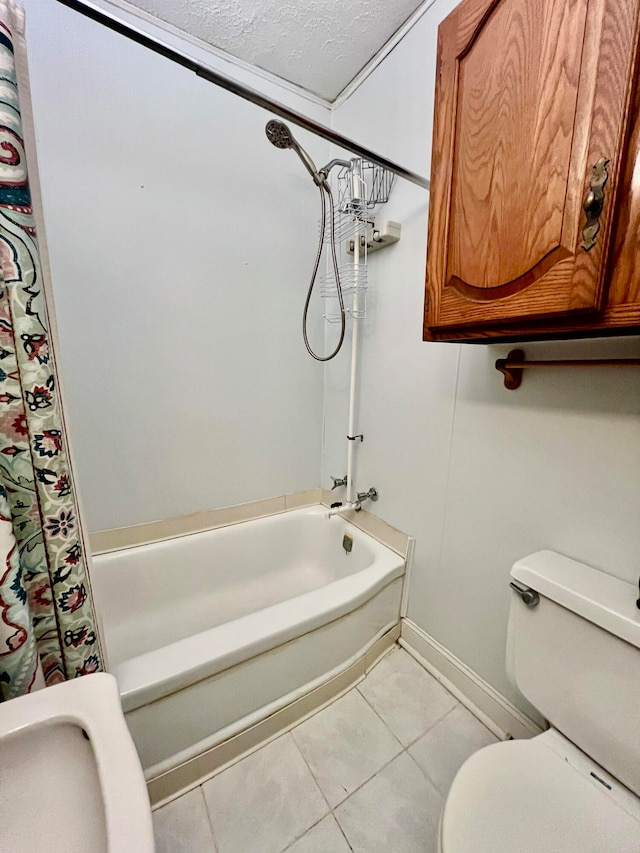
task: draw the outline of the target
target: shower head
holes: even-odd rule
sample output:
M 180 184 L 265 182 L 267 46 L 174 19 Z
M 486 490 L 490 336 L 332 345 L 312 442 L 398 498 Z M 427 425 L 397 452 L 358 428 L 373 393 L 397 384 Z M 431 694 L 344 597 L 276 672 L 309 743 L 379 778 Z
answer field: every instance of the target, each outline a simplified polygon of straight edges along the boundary
M 265 127 L 265 132 L 269 140 L 276 148 L 283 149 L 293 147 L 295 141 L 291 132 L 287 125 L 280 121 L 276 120 L 270 120 Z
M 275 119 L 269 121 L 265 128 L 265 132 L 268 139 L 276 148 L 282 149 L 291 148 L 298 154 L 305 167 L 312 177 L 315 183 L 319 186 L 323 183 L 324 177 L 320 175 L 309 155 L 304 150 L 296 140 L 287 125 L 280 121 Z

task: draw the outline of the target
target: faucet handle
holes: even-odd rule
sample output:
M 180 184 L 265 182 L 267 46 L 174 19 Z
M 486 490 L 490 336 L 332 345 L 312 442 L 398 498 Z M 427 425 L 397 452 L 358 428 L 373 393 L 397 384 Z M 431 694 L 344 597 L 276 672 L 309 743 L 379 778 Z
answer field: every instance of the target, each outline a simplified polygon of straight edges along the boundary
M 369 499 L 375 502 L 378 500 L 379 494 L 376 488 L 372 486 L 368 491 L 364 492 L 358 492 L 356 496 L 359 503 L 363 502 L 365 500 Z
M 331 490 L 335 489 L 342 486 L 347 486 L 348 482 L 347 474 L 343 478 L 338 478 L 331 476 L 333 483 Z

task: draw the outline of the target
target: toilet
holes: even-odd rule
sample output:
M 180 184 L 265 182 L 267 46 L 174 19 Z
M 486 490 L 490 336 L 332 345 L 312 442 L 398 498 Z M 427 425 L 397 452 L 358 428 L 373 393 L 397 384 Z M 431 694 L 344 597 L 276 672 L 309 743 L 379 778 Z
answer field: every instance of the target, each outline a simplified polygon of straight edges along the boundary
M 469 758 L 456 775 L 442 813 L 439 834 L 439 853 L 640 853 L 640 610 L 635 606 L 639 588 L 556 553 L 542 550 L 517 562 L 512 569 L 512 595 L 507 642 L 507 670 L 513 683 L 550 723 L 551 728 L 533 739 L 501 742 L 482 749 Z

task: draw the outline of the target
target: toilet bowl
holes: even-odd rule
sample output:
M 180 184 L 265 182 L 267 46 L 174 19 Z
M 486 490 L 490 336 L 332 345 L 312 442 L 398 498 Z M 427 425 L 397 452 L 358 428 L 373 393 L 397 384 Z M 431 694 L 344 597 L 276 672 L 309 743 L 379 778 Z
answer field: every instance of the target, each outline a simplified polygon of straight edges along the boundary
M 512 570 L 514 585 L 507 646 L 508 670 L 517 687 L 559 730 L 552 728 L 531 740 L 509 741 L 491 745 L 472 755 L 458 771 L 445 803 L 439 829 L 439 853 L 640 853 L 640 612 L 635 607 L 635 587 L 552 552 L 539 552 L 517 563 Z
M 154 853 L 154 845 L 150 806 L 142 770 L 122 712 L 117 684 L 113 676 L 98 672 L 0 704 L 0 849 L 18 853 L 121 853 Z

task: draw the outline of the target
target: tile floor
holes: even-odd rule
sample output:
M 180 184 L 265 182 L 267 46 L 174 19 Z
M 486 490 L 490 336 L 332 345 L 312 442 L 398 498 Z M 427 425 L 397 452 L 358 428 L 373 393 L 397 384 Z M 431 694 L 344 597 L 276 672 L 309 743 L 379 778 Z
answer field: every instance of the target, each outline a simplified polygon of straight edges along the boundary
M 153 814 L 157 853 L 383 853 L 435 853 L 437 827 L 443 799 L 460 764 L 475 751 L 497 739 L 406 652 L 396 646 L 358 686 L 309 719 Z

